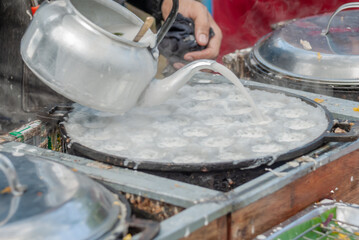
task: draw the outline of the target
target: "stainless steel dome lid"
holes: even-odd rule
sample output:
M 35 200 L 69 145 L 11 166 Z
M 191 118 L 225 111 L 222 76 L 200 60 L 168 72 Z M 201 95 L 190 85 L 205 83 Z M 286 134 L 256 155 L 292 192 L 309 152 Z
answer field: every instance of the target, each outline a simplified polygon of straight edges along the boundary
M 353 10 L 341 12 L 341 10 L 354 7 L 359 7 L 359 3 L 350 3 L 341 6 L 333 15 L 332 21 L 330 22 L 331 14 L 326 14 L 295 20 L 267 35 L 257 42 L 253 50 L 253 55 L 256 61 L 261 64 L 277 73 L 302 79 L 304 81 L 313 82 L 321 84 L 350 85 L 359 85 L 359 10 Z M 326 27 L 329 26 L 329 32 L 325 34 Z
M 6 153 L 0 153 L 0 172 L 0 190 L 8 189 L 10 185 L 14 192 L 1 191 L 0 196 L 0 239 L 82 239 L 96 239 L 105 235 L 116 226 L 116 231 L 121 228 L 125 229 L 124 217 L 119 221 L 119 216 L 125 216 L 126 208 L 120 203 L 115 195 L 96 182 L 61 165 L 42 158 L 28 155 L 22 156 L 16 156 Z M 24 184 L 26 189 L 22 191 Z

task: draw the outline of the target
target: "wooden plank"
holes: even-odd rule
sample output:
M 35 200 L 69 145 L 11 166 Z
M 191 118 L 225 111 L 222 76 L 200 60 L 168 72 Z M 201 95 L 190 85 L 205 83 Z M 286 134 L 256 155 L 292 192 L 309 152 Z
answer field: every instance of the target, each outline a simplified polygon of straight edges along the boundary
M 326 165 L 321 167 L 288 185 L 274 193 L 232 213 L 231 228 L 230 239 L 252 239 L 257 235 L 266 231 L 292 216 L 312 204 L 326 198 L 333 199 L 340 201 L 359 204 L 359 149 L 349 154 Z
M 190 234 L 187 238 L 183 238 L 183 239 L 188 240 L 223 240 L 228 239 L 228 229 L 227 220 L 228 216 L 224 216 L 220 218 L 211 222 L 206 226 L 201 228 L 194 232 Z

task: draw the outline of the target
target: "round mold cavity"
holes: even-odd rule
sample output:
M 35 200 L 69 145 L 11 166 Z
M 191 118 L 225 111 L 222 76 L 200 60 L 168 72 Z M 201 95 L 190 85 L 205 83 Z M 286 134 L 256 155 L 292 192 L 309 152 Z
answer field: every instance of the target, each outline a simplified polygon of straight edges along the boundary
M 202 160 L 199 156 L 195 155 L 187 154 L 182 156 L 178 156 L 174 158 L 173 158 L 172 162 L 177 163 L 183 164 L 184 163 L 198 163 L 202 162 Z
M 218 92 L 211 90 L 203 91 L 205 90 L 199 90 L 201 91 L 197 91 L 193 97 L 192 95 L 192 99 L 200 101 L 212 100 L 217 99 L 221 97 L 221 94 Z
M 311 128 L 315 126 L 316 125 L 314 121 L 310 120 L 294 119 L 295 120 L 291 120 L 285 123 L 286 124 L 284 125 L 290 129 L 295 130 L 302 130 Z
M 207 137 L 211 132 L 211 128 L 201 127 L 197 126 L 199 127 L 186 127 L 182 129 L 182 135 L 186 137 Z
M 234 141 L 234 139 L 232 138 L 219 137 L 221 136 L 217 137 L 210 137 L 205 139 L 201 141 L 201 145 L 206 147 L 217 148 L 221 148 L 231 146 Z
M 276 112 L 275 115 L 281 117 L 292 118 L 294 119 L 303 117 L 308 115 L 308 113 L 307 111 L 303 109 L 298 109 L 298 108 L 296 109 L 281 109 Z
M 286 106 L 286 104 L 278 101 L 262 101 L 258 106 L 260 107 L 258 108 L 263 108 L 268 109 L 266 108 L 278 109 L 282 108 Z
M 236 132 L 237 136 L 241 137 L 250 138 L 260 138 L 266 135 L 267 135 L 267 131 L 265 129 L 258 127 L 246 127 L 248 128 L 240 129 Z
M 270 143 L 268 144 L 260 144 L 252 146 L 251 150 L 254 152 L 259 153 L 275 153 L 280 151 L 284 148 L 282 146 L 274 143 Z
M 158 147 L 163 148 L 177 148 L 184 147 L 188 145 L 188 141 L 186 139 L 179 137 L 164 137 L 166 138 L 161 138 L 156 141 Z
M 277 135 L 276 135 L 274 139 L 279 142 L 296 142 L 304 140 L 306 137 L 306 135 L 302 133 L 293 132 L 289 133 L 290 132 L 283 132 L 285 133 L 280 133 Z

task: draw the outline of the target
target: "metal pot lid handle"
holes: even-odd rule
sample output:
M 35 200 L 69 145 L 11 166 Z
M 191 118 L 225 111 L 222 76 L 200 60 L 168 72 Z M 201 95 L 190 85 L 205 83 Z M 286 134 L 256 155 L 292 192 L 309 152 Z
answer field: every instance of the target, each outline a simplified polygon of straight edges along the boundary
M 346 9 L 353 8 L 359 8 L 359 2 L 351 2 L 353 3 L 349 3 L 341 5 L 331 16 L 327 25 L 326 30 L 325 28 L 322 32 L 323 35 L 327 35 L 329 32 L 330 25 L 334 17 L 340 12 Z
M 357 140 L 359 137 L 359 121 L 357 121 L 353 123 L 340 123 L 334 124 L 333 129 L 337 128 L 338 127 L 341 129 L 346 129 L 349 131 L 341 133 L 336 133 L 332 132 L 328 133 L 324 136 L 324 141 L 327 142 L 348 142 Z
M 22 185 L 19 180 L 15 169 L 14 166 L 10 160 L 5 156 L 1 154 L 0 155 L 0 170 L 2 170 L 5 175 L 6 179 L 8 180 L 11 191 L 11 193 L 15 196 L 19 196 L 23 194 L 26 189 L 26 186 Z
M 157 35 L 156 45 L 155 45 L 154 49 L 156 49 L 161 41 L 162 41 L 164 37 L 167 33 L 169 29 L 170 29 L 176 18 L 178 11 L 179 5 L 179 1 L 177 0 L 172 0 L 172 8 L 169 15 L 160 29 Z

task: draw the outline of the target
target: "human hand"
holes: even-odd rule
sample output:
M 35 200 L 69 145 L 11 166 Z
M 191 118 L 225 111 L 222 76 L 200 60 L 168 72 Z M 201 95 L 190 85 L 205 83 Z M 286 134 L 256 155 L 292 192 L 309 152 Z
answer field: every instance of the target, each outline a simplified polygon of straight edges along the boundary
M 201 59 L 214 59 L 218 56 L 221 43 L 222 39 L 222 33 L 220 29 L 212 17 L 209 13 L 206 7 L 201 3 L 194 0 L 179 0 L 179 12 L 184 16 L 193 19 L 195 26 L 195 35 L 197 43 L 201 46 L 208 46 L 203 50 L 199 51 L 189 52 L 184 55 L 184 60 L 191 61 Z M 163 0 L 162 7 L 162 15 L 165 20 L 168 16 L 172 7 L 172 0 Z M 214 36 L 209 40 L 209 29 L 212 28 L 214 32 Z M 175 67 L 177 68 L 181 66 Z

